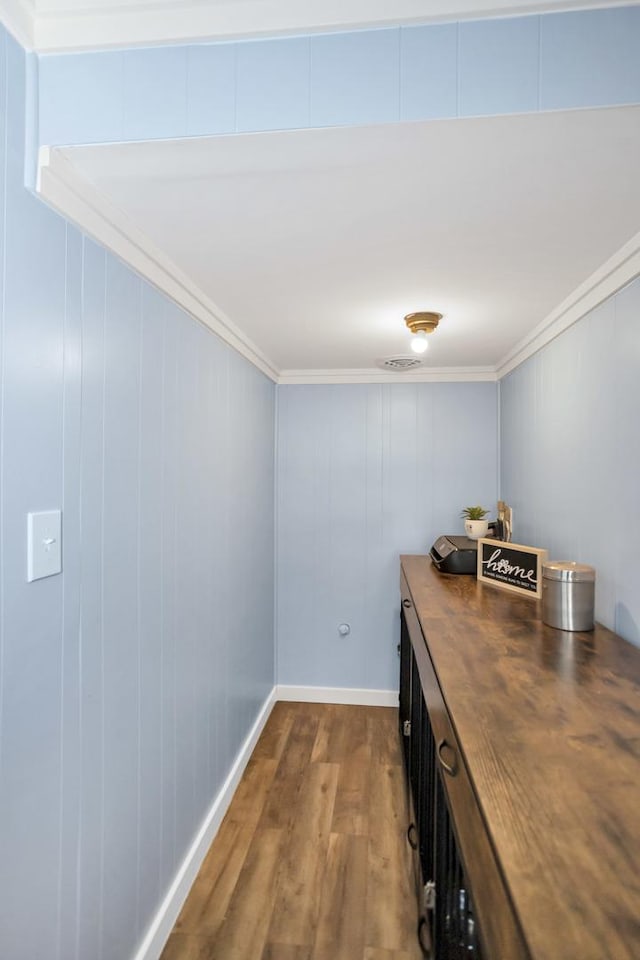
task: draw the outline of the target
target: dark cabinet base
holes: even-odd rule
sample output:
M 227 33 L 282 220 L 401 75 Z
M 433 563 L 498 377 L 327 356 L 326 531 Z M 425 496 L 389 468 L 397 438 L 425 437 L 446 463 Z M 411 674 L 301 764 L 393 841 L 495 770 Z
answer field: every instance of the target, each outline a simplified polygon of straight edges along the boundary
M 399 724 L 404 747 L 405 766 L 413 820 L 408 829 L 407 838 L 415 852 L 414 865 L 417 893 L 420 909 L 418 936 L 423 953 L 432 960 L 481 960 L 483 956 L 468 883 L 461 863 L 440 769 L 443 762 L 447 770 L 446 743 L 437 744 L 431 724 L 404 611 L 401 615 Z

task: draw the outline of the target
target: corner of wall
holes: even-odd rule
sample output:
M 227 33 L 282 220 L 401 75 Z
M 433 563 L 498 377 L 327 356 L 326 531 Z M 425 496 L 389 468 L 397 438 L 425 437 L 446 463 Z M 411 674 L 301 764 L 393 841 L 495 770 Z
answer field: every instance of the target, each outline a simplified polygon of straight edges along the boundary
M 34 46 L 34 31 L 33 12 L 27 0 L 0 0 L 0 23 L 24 49 L 31 50 Z
M 496 440 L 496 448 L 497 464 L 496 468 L 497 474 L 497 494 L 498 500 L 502 500 L 502 464 L 501 441 L 501 381 L 499 378 L 496 383 L 496 429 L 497 433 Z
M 278 550 L 279 515 L 278 503 L 279 499 L 279 401 L 280 389 L 276 383 L 274 394 L 274 456 L 273 460 L 274 478 L 273 531 L 273 560 L 274 564 L 273 573 L 273 586 L 274 590 L 273 603 L 273 663 L 274 685 L 278 684 L 279 675 L 278 652 L 279 647 L 278 638 Z
M 27 52 L 25 56 L 25 89 L 26 95 L 25 118 L 25 144 L 24 177 L 25 187 L 35 193 L 38 170 L 39 116 L 39 62 L 36 54 Z

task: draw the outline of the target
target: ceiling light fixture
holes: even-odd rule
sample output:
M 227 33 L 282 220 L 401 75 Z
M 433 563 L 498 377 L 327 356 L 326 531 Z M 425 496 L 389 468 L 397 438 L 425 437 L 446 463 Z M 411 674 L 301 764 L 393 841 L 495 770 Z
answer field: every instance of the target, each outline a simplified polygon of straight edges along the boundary
M 412 351 L 419 354 L 425 352 L 428 346 L 427 334 L 432 333 L 437 327 L 439 322 L 442 318 L 442 314 L 434 312 L 414 312 L 405 316 L 405 322 L 412 334 L 411 347 Z

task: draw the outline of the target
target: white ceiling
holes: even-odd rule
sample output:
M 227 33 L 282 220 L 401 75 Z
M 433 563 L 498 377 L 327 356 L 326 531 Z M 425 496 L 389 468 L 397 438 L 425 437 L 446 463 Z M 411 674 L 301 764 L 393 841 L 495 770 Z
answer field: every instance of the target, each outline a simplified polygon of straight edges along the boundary
M 173 141 L 67 148 L 60 153 L 177 266 L 259 349 L 277 371 L 369 371 L 379 358 L 408 352 L 409 337 L 402 318 L 409 311 L 431 309 L 446 315 L 429 341 L 428 368 L 498 368 L 521 341 L 553 317 L 564 300 L 637 233 L 640 222 L 640 107 L 628 107 L 496 118 L 437 121 L 382 126 L 267 133 Z

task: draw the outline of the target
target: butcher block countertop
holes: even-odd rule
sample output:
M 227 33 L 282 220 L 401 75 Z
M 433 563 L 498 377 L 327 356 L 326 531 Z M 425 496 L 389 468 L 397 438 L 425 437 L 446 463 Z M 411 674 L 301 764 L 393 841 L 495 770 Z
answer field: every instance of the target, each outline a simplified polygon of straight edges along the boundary
M 482 816 L 532 960 L 640 960 L 640 650 L 598 624 L 594 632 L 570 633 L 548 627 L 540 621 L 540 602 L 476 582 L 474 577 L 439 574 L 427 556 L 402 556 L 401 565 Z

